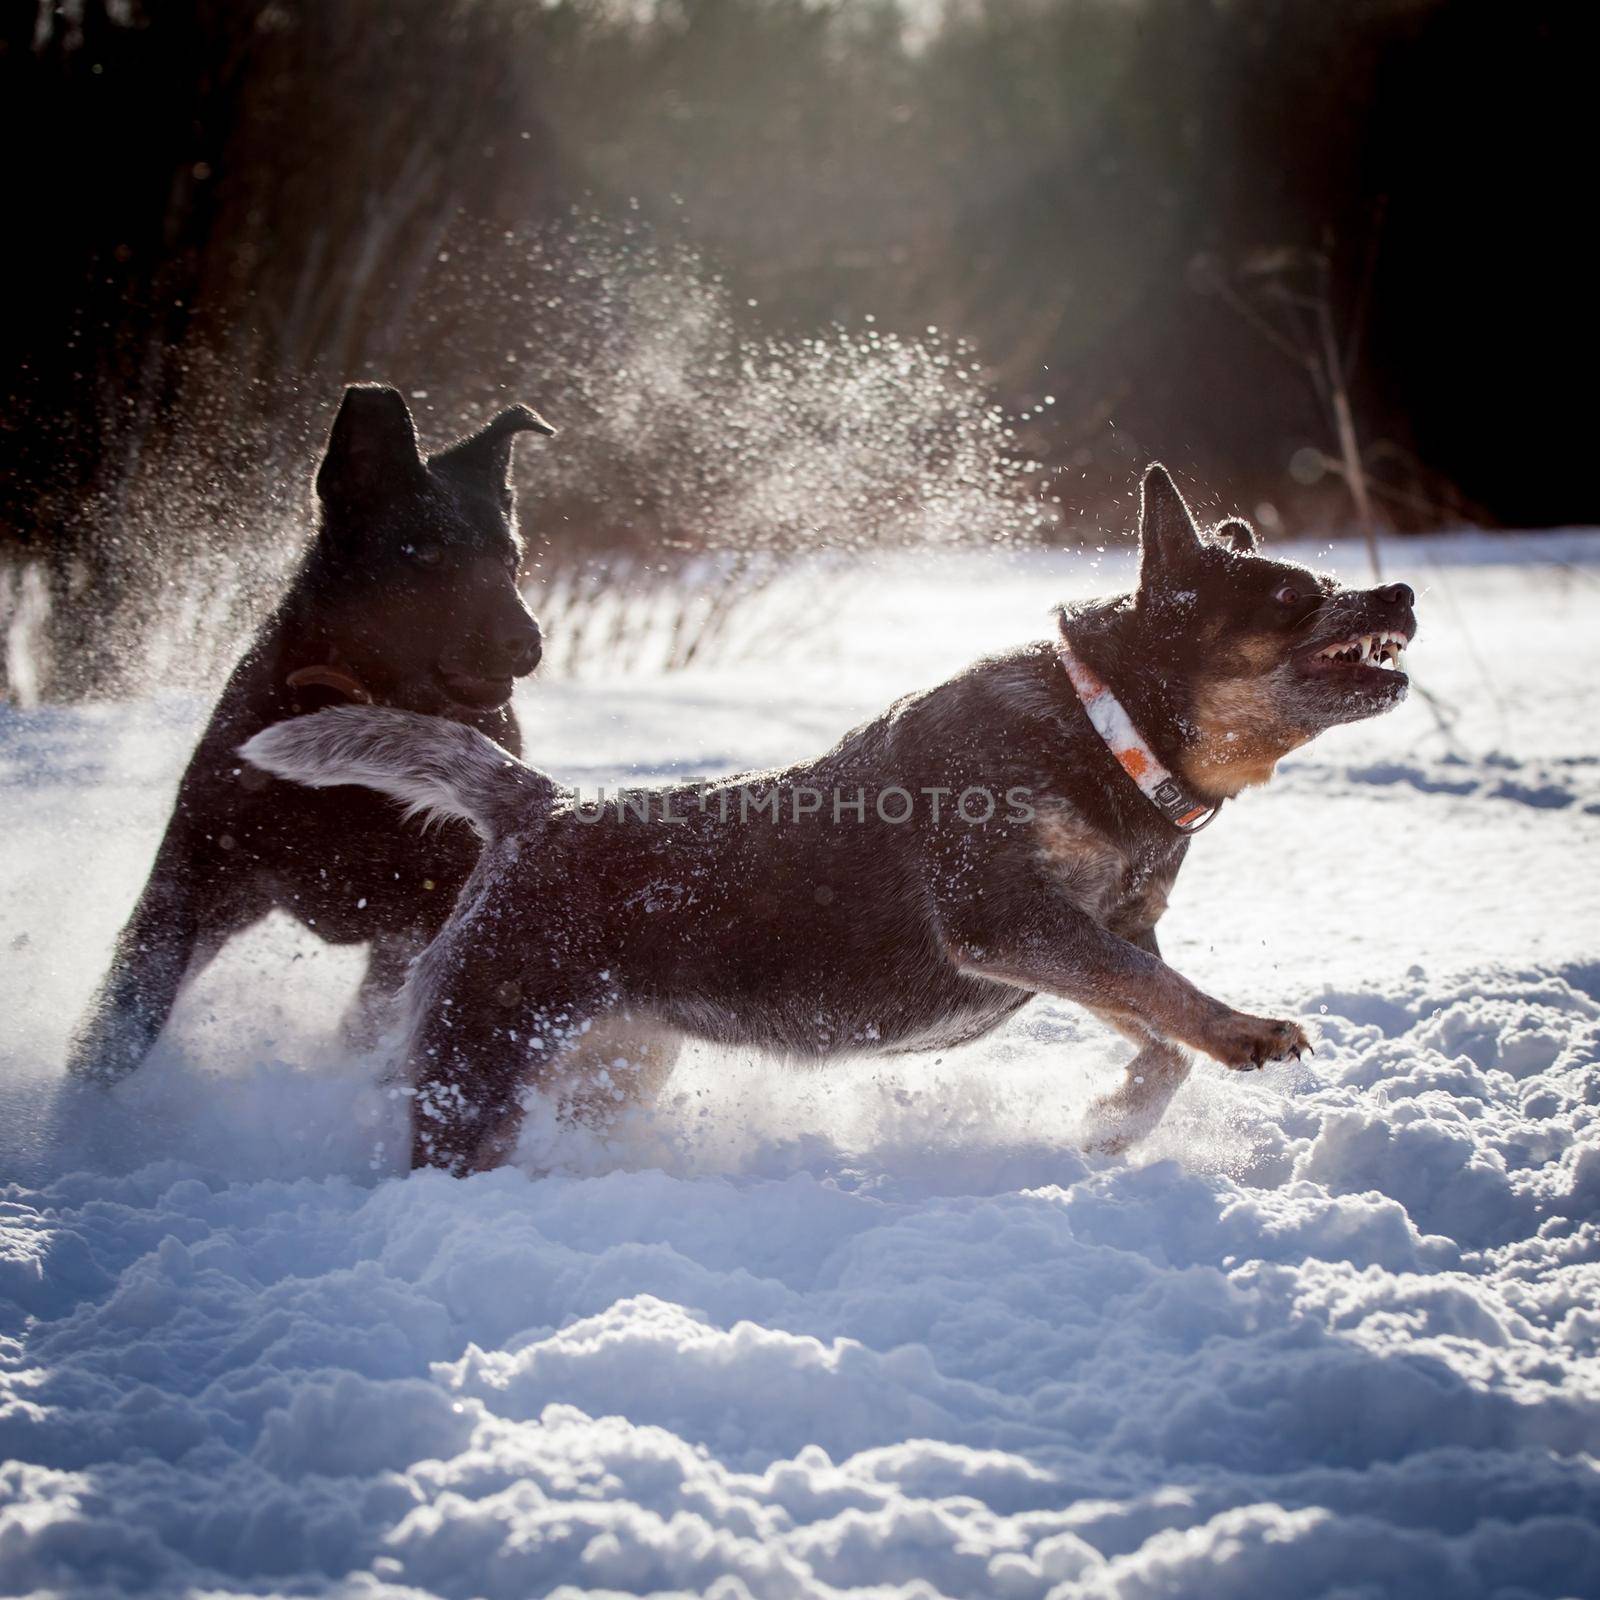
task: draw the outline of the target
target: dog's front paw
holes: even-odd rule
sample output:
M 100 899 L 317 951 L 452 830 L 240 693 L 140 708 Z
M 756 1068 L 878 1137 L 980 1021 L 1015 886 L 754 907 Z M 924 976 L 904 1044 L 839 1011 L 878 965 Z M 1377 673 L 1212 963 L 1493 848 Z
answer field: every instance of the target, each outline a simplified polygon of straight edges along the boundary
M 1266 1018 L 1233 1012 L 1217 1027 L 1210 1042 L 1206 1045 L 1207 1052 L 1233 1070 L 1256 1070 L 1268 1062 L 1296 1059 L 1313 1048 L 1310 1038 L 1298 1024 L 1287 1020 Z

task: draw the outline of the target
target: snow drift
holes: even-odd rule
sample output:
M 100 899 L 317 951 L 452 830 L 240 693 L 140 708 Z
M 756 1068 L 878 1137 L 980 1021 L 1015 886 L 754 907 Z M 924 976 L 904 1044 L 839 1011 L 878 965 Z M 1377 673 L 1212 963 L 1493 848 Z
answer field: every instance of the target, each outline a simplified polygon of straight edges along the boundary
M 7 990 L 0 1033 L 0 1592 L 74 1594 L 941 1596 L 1023 1600 L 1160 1597 L 1600 1595 L 1600 961 L 1592 867 L 1600 834 L 1593 611 L 1599 541 L 1568 540 L 1415 542 L 1394 553 L 1419 592 L 1418 680 L 1460 713 L 1446 738 L 1420 696 L 1390 718 L 1327 736 L 1198 841 L 1162 933 L 1174 965 L 1235 1003 L 1310 1017 L 1322 1036 L 1316 1057 L 1245 1078 L 1202 1064 L 1154 1139 L 1124 1160 L 1086 1159 L 1073 1134 L 1126 1050 L 1071 1008 L 1038 1001 L 997 1036 L 946 1056 L 793 1074 L 707 1051 L 680 1068 L 662 1105 L 601 1143 L 530 1117 L 516 1168 L 461 1181 L 402 1173 L 404 1113 L 372 1060 L 340 1057 L 330 1035 L 356 961 L 269 924 L 206 974 L 147 1069 L 110 1096 L 68 1093 L 58 1076 L 63 1039 L 146 866 L 201 706 L 189 700 L 0 716 L 0 936 Z M 1039 632 L 1048 603 L 1103 580 L 1073 557 L 888 565 L 840 614 L 837 637 L 778 669 L 532 688 L 522 702 L 531 756 L 570 783 L 718 771 L 816 749 L 854 719 L 988 646 Z

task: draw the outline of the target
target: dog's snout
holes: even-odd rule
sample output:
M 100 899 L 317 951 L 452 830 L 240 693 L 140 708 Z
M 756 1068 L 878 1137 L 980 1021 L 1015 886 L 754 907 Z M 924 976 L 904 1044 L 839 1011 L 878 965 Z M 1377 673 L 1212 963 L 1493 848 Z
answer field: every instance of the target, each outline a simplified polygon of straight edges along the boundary
M 1395 583 L 1378 590 L 1378 599 L 1395 606 L 1413 607 L 1416 595 L 1409 585 L 1402 583 Z
M 525 614 L 509 621 L 498 630 L 494 641 L 496 649 L 506 669 L 515 676 L 525 676 L 536 668 L 542 655 L 542 635 L 537 620 Z

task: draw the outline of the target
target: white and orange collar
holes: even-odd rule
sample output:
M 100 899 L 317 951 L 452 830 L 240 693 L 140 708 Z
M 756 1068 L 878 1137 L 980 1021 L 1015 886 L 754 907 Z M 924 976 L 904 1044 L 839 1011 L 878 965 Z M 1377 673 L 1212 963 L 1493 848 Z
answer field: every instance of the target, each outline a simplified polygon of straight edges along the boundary
M 1092 724 L 1119 765 L 1158 811 L 1181 833 L 1194 834 L 1210 824 L 1220 807 L 1204 805 L 1188 793 L 1152 750 L 1111 688 L 1085 663 L 1074 654 L 1066 640 L 1062 638 L 1057 652 Z

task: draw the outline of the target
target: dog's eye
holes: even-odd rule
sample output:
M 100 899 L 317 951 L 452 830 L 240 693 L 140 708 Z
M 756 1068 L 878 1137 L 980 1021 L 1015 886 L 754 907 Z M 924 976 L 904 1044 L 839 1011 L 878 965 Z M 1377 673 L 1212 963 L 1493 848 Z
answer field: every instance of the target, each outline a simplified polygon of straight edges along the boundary
M 1292 583 L 1285 583 L 1275 590 L 1272 597 L 1278 604 L 1287 607 L 1291 607 L 1299 604 L 1301 600 L 1309 597 Z
M 418 564 L 424 567 L 435 567 L 440 563 L 443 553 L 439 546 L 429 544 L 407 547 L 407 554 Z

